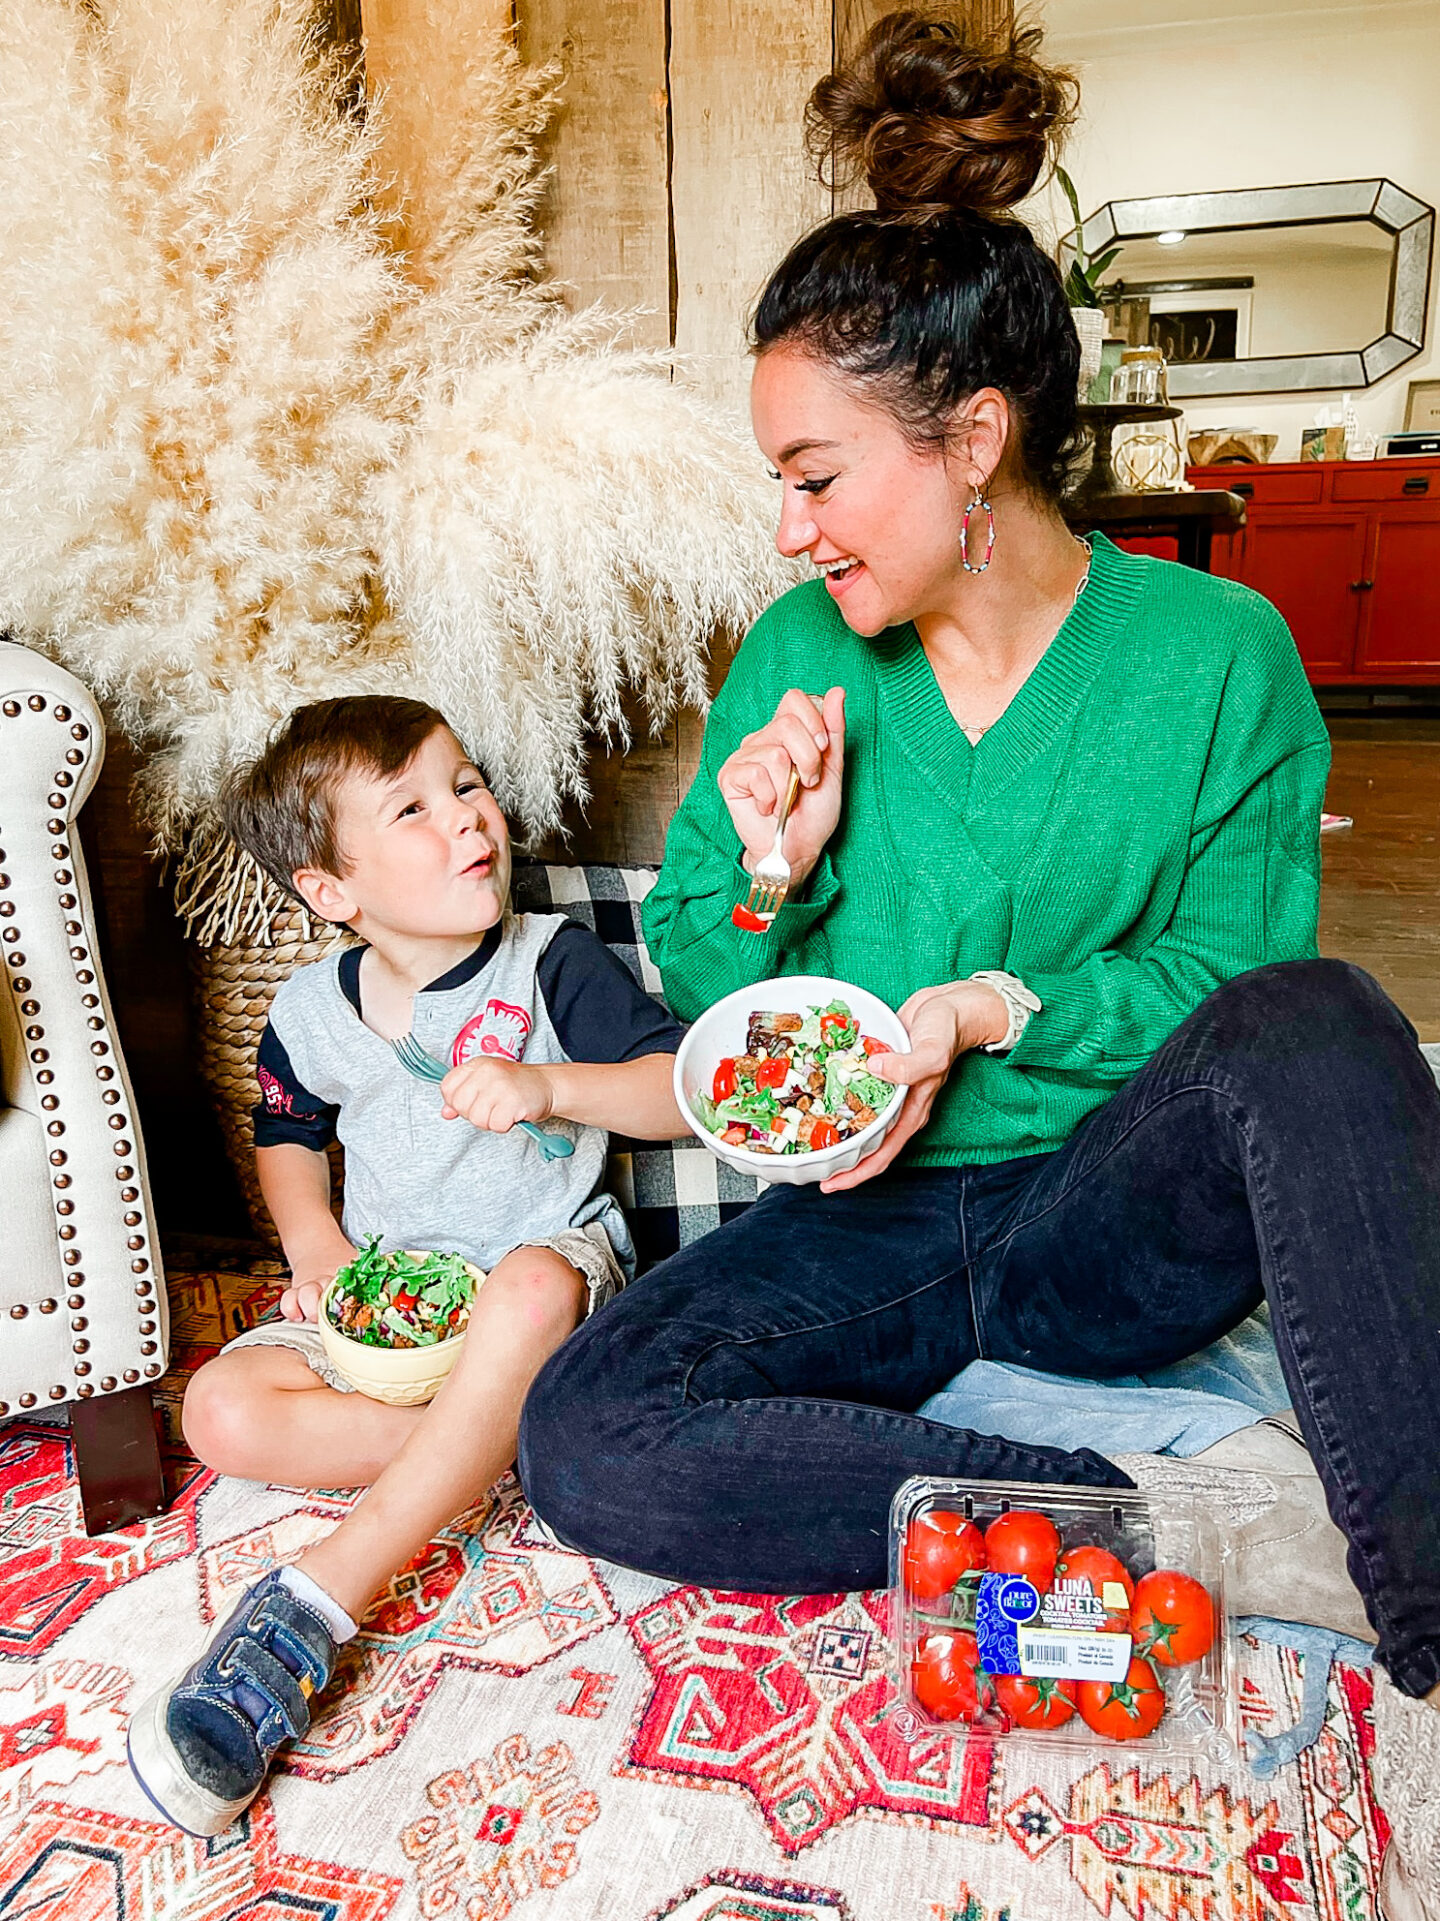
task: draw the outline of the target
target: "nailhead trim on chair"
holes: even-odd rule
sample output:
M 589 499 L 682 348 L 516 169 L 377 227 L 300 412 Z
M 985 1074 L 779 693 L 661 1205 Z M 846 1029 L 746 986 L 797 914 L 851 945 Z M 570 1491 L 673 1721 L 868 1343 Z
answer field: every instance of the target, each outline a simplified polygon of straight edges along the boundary
M 60 864 L 71 860 L 69 836 L 74 824 L 64 817 L 79 770 L 86 764 L 91 728 L 73 720 L 70 706 L 35 693 L 25 703 L 37 715 L 49 708 L 55 720 L 68 726 L 73 745 L 64 751 L 65 765 L 55 771 L 47 801 L 53 815 L 46 823 L 53 859 Z M 72 1334 L 79 1335 L 88 1327 L 80 1266 L 83 1257 L 72 1220 L 75 1209 L 67 1194 L 73 1183 L 68 1172 L 53 1175 L 57 1234 L 71 1292 L 66 1297 Z M 45 1037 L 39 998 L 22 999 L 19 1008 L 37 1085 L 48 1088 L 55 1084 Z M 104 1036 L 107 1026 L 99 994 L 83 991 L 80 1004 L 87 1010 L 86 1025 L 97 1038 L 90 1043 L 97 1077 L 104 1084 L 114 1079 L 116 1070 L 102 1059 L 112 1051 Z M 142 1198 L 138 1187 L 123 1187 L 121 1201 L 132 1206 L 123 1223 L 133 1230 L 127 1239 L 135 1275 L 149 1274 L 149 1260 L 138 1257 L 148 1244 L 144 1215 L 133 1206 Z M 77 985 L 87 990 L 96 983 L 88 949 L 77 941 L 84 924 L 72 918 L 63 924 Z M 152 1280 L 146 1278 L 135 1286 L 138 1331 L 147 1338 L 157 1331 Z M 9 966 L 17 970 L 26 966 L 19 927 L 6 925 L 0 932 Z M 75 1398 L 88 1398 L 97 1391 L 93 1383 L 82 1378 L 93 1372 L 89 1360 L 77 1358 L 72 1364 Z M 52 876 L 61 889 L 71 888 L 75 877 L 71 868 L 58 864 Z M 107 1116 L 111 1128 L 121 1134 L 130 1128 L 131 1117 L 122 1110 Z M 17 972 L 10 980 L 13 993 L 32 996 L 32 982 Z M 9 719 L 22 715 L 21 702 L 9 698 L 0 704 L 0 714 Z M 63 891 L 58 898 L 63 912 L 73 912 L 79 905 L 78 894 Z M 66 1122 L 51 1118 L 45 1128 L 53 1141 L 66 1135 Z M 60 1106 L 60 1095 L 48 1092 L 40 1098 L 43 1111 L 53 1114 Z M 52 1168 L 65 1168 L 68 1156 L 58 1146 L 48 1153 Z M 101 1097 L 104 1104 L 120 1107 L 121 1091 L 106 1086 Z M 129 1138 L 113 1143 L 117 1158 L 131 1155 L 134 1146 Z M 136 1169 L 128 1163 L 116 1168 L 117 1181 L 131 1182 Z M 100 1393 L 114 1392 L 121 1384 L 113 1374 L 100 1380 Z M 14 901 L 0 902 L 0 919 L 13 920 L 17 912 Z M 58 1384 L 47 1389 L 51 1401 L 67 1399 L 71 1391 Z M 71 1343 L 74 1356 L 88 1355 L 90 1341 L 81 1337 Z M 52 1297 L 37 1304 L 42 1315 L 56 1312 L 59 1302 Z M 33 1391 L 19 1395 L 20 1408 L 34 1407 L 38 1397 Z M 149 1337 L 140 1343 L 141 1354 L 155 1354 L 158 1343 Z M 10 1310 L 13 1319 L 26 1319 L 29 1307 L 19 1303 Z M 126 1386 L 138 1381 L 139 1371 L 131 1367 L 122 1374 Z M 162 1370 L 158 1362 L 145 1367 L 146 1378 L 156 1377 Z M 0 891 L 10 889 L 10 876 L 0 872 Z M 9 1404 L 0 1402 L 0 1416 L 9 1413 Z

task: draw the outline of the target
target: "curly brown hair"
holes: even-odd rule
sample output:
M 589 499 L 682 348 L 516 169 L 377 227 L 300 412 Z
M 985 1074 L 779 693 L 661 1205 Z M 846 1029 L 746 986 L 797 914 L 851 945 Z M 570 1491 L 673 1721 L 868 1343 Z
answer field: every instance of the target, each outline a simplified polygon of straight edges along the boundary
M 1079 84 L 1069 69 L 1048 67 L 1038 58 L 1043 35 L 1038 27 L 1020 26 L 985 39 L 946 17 L 902 9 L 878 20 L 847 64 L 815 85 L 806 108 L 806 143 L 823 177 L 835 185 L 866 179 L 880 213 L 925 217 L 963 210 L 991 219 L 1003 216 L 1031 192 L 1078 111 Z
M 1039 497 L 1057 501 L 1068 481 L 1080 442 L 1077 406 L 1079 346 L 1058 270 L 1012 209 L 1033 189 L 1078 106 L 1078 86 L 1070 71 L 1041 63 L 1039 29 L 1022 25 L 987 39 L 946 18 L 905 9 L 878 20 L 848 63 L 816 85 L 807 108 L 807 141 L 824 180 L 846 182 L 864 176 L 876 198 L 875 210 L 839 215 L 801 238 L 776 270 L 758 303 L 751 332 L 756 353 L 790 342 L 834 365 L 892 414 L 916 442 L 945 442 L 963 401 L 984 387 L 995 387 L 1011 401 L 1024 474 Z

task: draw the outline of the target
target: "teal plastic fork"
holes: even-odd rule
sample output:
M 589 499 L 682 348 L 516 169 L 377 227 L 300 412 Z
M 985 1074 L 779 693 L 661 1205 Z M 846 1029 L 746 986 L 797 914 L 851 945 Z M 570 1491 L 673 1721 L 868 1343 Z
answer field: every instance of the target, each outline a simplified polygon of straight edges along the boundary
M 450 1070 L 426 1051 L 411 1034 L 389 1042 L 402 1067 L 416 1078 L 435 1084 L 442 1082 Z M 568 1159 L 574 1153 L 574 1144 L 568 1137 L 548 1131 L 529 1121 L 521 1121 L 516 1125 L 533 1140 L 545 1161 Z

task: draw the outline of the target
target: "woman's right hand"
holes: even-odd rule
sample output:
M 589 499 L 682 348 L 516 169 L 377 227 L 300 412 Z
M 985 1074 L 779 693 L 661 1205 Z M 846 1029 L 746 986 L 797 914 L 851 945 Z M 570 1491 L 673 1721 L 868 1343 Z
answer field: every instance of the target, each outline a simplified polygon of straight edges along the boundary
M 749 872 L 774 844 L 776 819 L 793 768 L 800 772 L 801 785 L 786 828 L 784 854 L 792 869 L 792 886 L 797 887 L 808 877 L 838 821 L 842 795 L 845 719 L 845 689 L 834 686 L 819 703 L 800 690 L 787 691 L 768 725 L 745 737 L 719 770 L 718 785 L 744 849 L 744 865 Z

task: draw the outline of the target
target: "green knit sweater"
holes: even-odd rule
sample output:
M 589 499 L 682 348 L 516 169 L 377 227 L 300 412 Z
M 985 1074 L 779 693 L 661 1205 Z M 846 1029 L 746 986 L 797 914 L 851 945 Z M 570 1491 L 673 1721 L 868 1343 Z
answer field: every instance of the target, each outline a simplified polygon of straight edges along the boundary
M 973 748 L 949 712 L 913 626 L 855 636 L 818 580 L 794 588 L 768 609 L 744 641 L 708 719 L 701 768 L 670 829 L 663 869 L 644 909 L 645 935 L 675 1013 L 688 1020 L 727 992 L 780 973 L 818 973 L 865 986 L 897 1008 L 914 991 L 992 968 L 1017 973 L 1044 1003 L 1009 1056 L 969 1053 L 958 1063 L 907 1160 L 919 1166 L 987 1162 L 1054 1149 L 1131 1075 L 1215 986 L 1250 967 L 1316 955 L 1321 810 L 1329 741 L 1286 625 L 1270 604 L 1243 586 L 1122 551 L 1097 535 L 1089 582 L 1055 640 L 1003 715 Z M 728 916 L 749 885 L 715 775 L 741 737 L 769 720 L 784 690 L 838 684 L 847 688 L 846 764 L 841 822 L 801 898 L 787 903 L 765 936 L 736 931 Z

